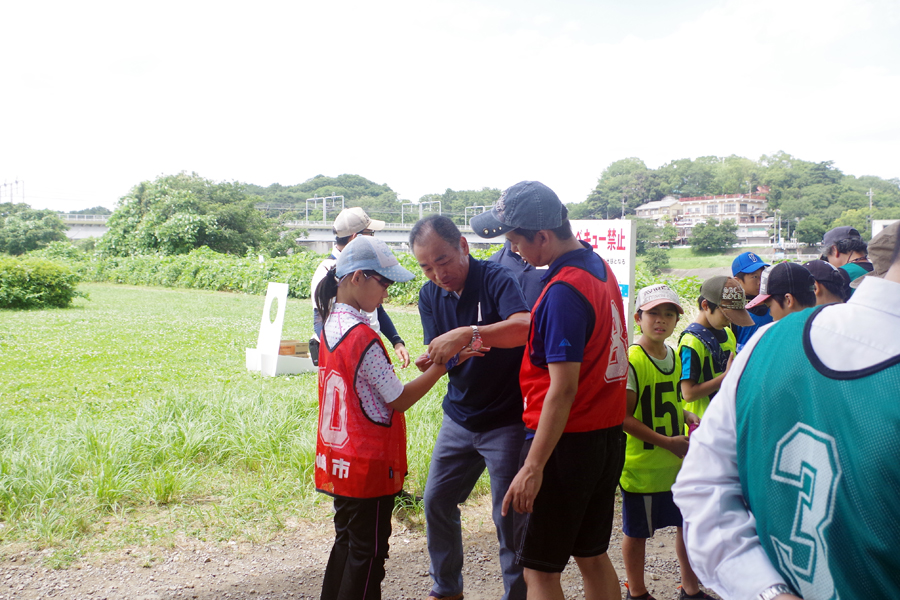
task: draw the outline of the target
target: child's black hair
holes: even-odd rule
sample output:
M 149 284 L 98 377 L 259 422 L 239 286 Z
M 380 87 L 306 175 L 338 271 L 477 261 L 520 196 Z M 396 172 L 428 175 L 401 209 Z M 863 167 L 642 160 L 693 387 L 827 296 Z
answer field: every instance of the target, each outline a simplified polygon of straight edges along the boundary
M 803 307 L 808 308 L 816 305 L 816 301 L 815 292 L 812 290 L 806 290 L 796 293 L 791 293 L 797 303 Z M 784 308 L 785 294 L 773 294 L 769 296 L 773 301 L 777 302 L 780 307 Z
M 323 321 L 326 321 L 332 309 L 336 295 L 339 281 L 336 277 L 336 265 L 327 270 L 325 277 L 319 283 L 314 293 L 316 307 Z
M 549 230 L 554 233 L 558 240 L 563 241 L 570 239 L 574 236 L 569 219 L 565 219 L 561 225 Z M 516 228 L 515 232 L 525 238 L 528 242 L 532 242 L 539 230 L 533 230 L 520 228 Z
M 702 295 L 698 297 L 698 307 L 700 311 L 703 311 L 703 308 L 702 304 L 705 299 L 707 303 L 707 308 L 709 309 L 710 313 L 714 313 L 718 305 L 705 298 Z
M 822 286 L 833 295 L 845 302 L 849 299 L 849 293 L 850 289 L 848 285 L 844 285 L 831 281 L 817 281 L 817 284 Z

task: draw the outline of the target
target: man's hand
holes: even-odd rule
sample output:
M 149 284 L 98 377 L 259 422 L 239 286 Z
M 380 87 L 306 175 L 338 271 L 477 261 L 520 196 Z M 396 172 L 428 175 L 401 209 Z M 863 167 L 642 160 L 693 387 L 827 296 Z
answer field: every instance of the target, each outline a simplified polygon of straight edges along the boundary
M 404 344 L 401 342 L 394 345 L 394 350 L 401 362 L 401 368 L 405 369 L 409 366 L 410 362 L 410 357 L 409 353 Z
M 424 353 L 415 360 L 415 365 L 420 371 L 424 373 L 433 363 L 428 354 Z
M 543 471 L 531 467 L 526 463 L 519 471 L 510 485 L 503 500 L 501 512 L 502 516 L 507 516 L 510 505 L 519 514 L 533 512 L 534 501 L 541 487 L 543 476 Z
M 429 345 L 427 352 L 433 362 L 439 364 L 443 364 L 467 346 L 471 340 L 472 336 L 472 328 L 467 326 L 453 329 L 433 339 Z

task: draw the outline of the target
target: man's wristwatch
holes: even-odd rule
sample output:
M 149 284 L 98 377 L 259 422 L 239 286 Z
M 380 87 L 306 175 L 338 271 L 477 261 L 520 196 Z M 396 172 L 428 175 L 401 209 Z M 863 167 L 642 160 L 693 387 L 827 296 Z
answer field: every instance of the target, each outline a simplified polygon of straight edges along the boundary
M 479 331 L 477 325 L 469 325 L 472 329 L 472 337 L 468 347 L 472 350 L 477 352 L 482 348 L 483 342 Z
M 757 600 L 772 600 L 778 596 L 784 594 L 793 594 L 792 590 L 785 584 L 776 584 L 767 588 L 757 596 Z

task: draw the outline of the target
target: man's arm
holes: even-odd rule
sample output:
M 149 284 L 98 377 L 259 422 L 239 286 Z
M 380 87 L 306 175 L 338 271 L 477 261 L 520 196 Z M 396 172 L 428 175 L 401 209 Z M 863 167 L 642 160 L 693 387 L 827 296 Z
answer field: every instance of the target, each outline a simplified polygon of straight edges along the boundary
M 735 401 L 738 382 L 758 336 L 745 346 L 705 415 L 701 426 L 692 434 L 690 448 L 672 491 L 684 518 L 684 536 L 691 564 L 699 579 L 725 597 L 751 600 L 770 586 L 784 581 L 772 564 L 759 541 L 753 514 L 749 512 L 744 501 L 737 465 Z
M 407 368 L 410 362 L 410 358 L 404 342 L 397 330 L 390 317 L 385 310 L 382 304 L 377 307 L 377 315 L 381 332 L 390 342 L 401 363 L 401 368 Z
M 564 431 L 577 390 L 581 363 L 571 362 L 548 363 L 550 385 L 542 407 L 539 423 L 530 449 L 522 467 L 514 478 L 503 500 L 502 515 L 506 517 L 510 505 L 518 513 L 529 513 L 533 511 L 534 500 L 541 487 L 544 467 Z
M 530 322 L 530 312 L 520 312 L 511 315 L 504 321 L 486 325 L 477 325 L 484 347 L 513 348 L 526 345 Z M 429 345 L 428 354 L 432 361 L 439 364 L 443 364 L 471 342 L 473 334 L 472 326 L 461 326 L 434 338 Z

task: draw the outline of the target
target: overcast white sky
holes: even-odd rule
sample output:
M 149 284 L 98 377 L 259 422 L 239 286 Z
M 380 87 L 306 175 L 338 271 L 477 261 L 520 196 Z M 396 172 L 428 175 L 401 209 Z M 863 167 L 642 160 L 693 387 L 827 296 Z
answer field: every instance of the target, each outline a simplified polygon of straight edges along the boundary
M 404 200 L 452 189 L 504 188 L 524 178 L 544 181 L 567 202 L 582 201 L 610 162 L 634 155 L 653 168 L 676 158 L 735 154 L 753 159 L 781 150 L 810 161 L 833 160 L 844 173 L 900 178 L 900 2 L 896 0 L 537 0 L 214 2 L 67 2 L 4 2 L 0 10 L 0 182 L 24 181 L 24 200 L 35 207 L 69 211 L 100 205 L 111 207 L 138 182 L 185 170 L 212 179 L 290 185 L 321 174 L 354 173 L 391 186 Z

